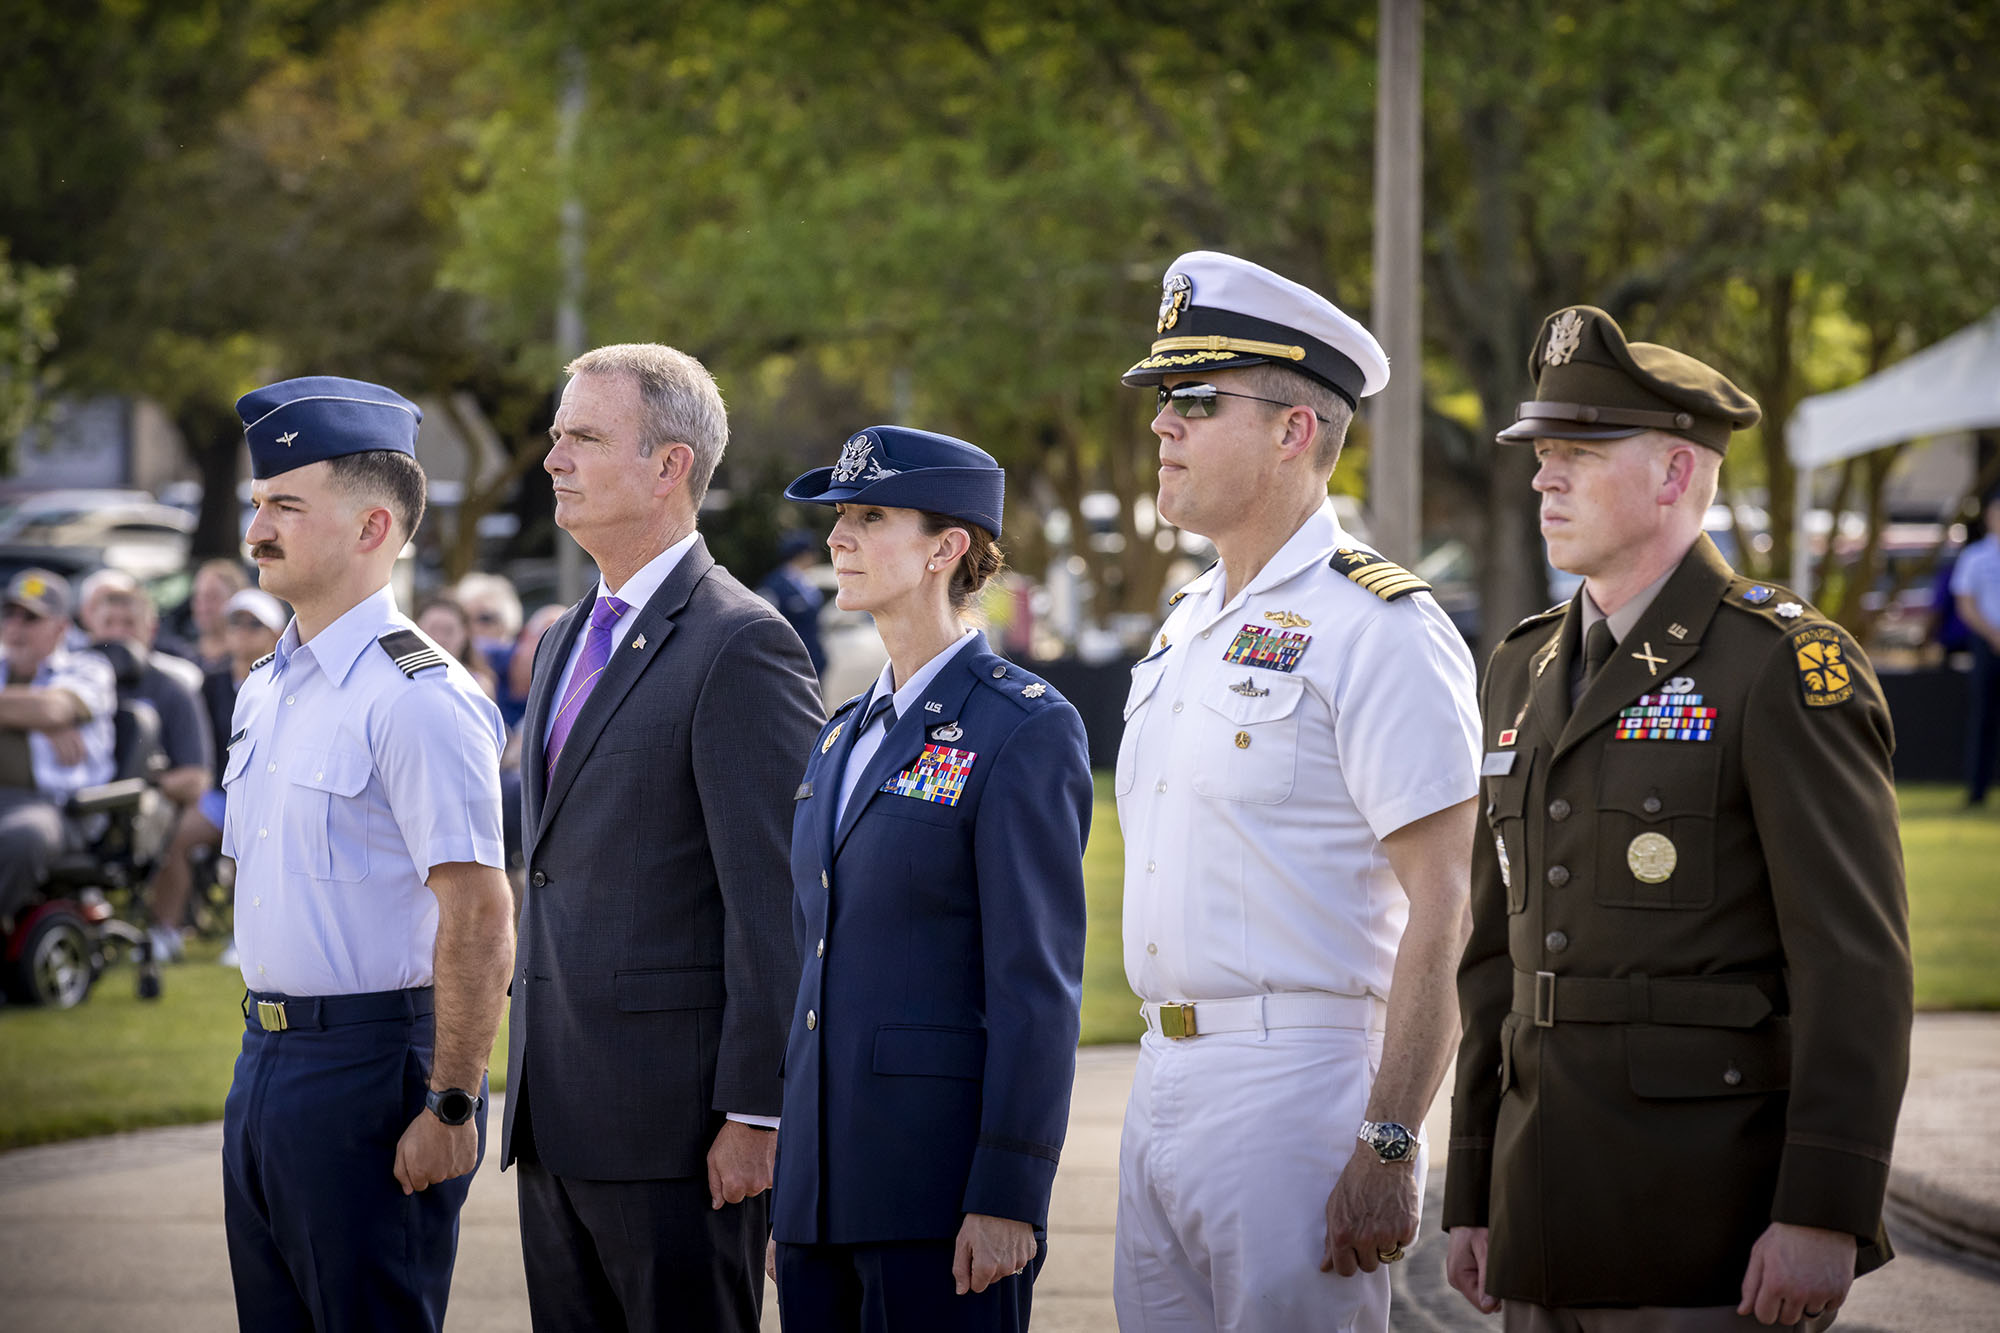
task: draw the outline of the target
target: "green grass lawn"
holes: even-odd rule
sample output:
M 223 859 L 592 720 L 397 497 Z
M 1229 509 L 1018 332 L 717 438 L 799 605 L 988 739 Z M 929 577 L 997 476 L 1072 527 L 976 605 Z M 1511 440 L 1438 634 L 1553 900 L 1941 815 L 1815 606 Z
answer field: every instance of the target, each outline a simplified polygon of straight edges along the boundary
M 241 976 L 214 963 L 217 945 L 195 946 L 190 962 L 164 970 L 165 995 L 154 1003 L 136 1001 L 132 968 L 123 965 L 105 974 L 85 1004 L 65 1012 L 0 1008 L 0 1148 L 152 1125 L 219 1118 L 240 1038 Z M 1962 813 L 1957 788 L 1915 785 L 1901 790 L 1919 1006 L 1934 1009 L 2000 1009 L 2000 813 Z M 1084 1043 L 1132 1041 L 1141 1029 L 1136 1003 L 1124 981 L 1120 939 L 1121 847 L 1108 781 L 1100 780 L 1086 870 L 1089 912 L 1082 1021 Z M 492 1057 L 496 1086 L 504 1072 L 505 1025 Z

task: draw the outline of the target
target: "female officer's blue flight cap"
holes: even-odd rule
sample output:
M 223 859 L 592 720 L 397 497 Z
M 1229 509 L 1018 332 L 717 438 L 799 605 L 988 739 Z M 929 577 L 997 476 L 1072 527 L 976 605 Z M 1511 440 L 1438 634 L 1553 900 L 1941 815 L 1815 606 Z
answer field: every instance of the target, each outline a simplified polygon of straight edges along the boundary
M 1004 472 L 991 456 L 970 443 L 949 436 L 892 425 L 870 427 L 849 438 L 835 466 L 811 470 L 793 481 L 784 494 L 790 500 L 828 505 L 859 503 L 929 511 L 981 527 L 996 538 L 1000 535 L 1004 493 Z
M 421 409 L 390 389 L 363 381 L 327 376 L 288 379 L 250 392 L 238 400 L 235 407 L 244 425 L 254 478 L 264 479 L 323 460 L 362 452 L 389 451 L 414 456 Z

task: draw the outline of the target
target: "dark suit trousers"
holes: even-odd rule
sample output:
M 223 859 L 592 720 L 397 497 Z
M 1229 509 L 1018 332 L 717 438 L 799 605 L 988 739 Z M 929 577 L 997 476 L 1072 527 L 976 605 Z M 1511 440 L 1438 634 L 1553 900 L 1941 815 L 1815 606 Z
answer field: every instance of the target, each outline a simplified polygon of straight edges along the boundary
M 516 1112 L 518 1202 L 532 1325 L 540 1333 L 583 1331 L 699 1330 L 704 1333 L 757 1333 L 761 1318 L 764 1251 L 770 1232 L 768 1192 L 738 1204 L 711 1209 L 707 1177 L 629 1181 L 595 1181 L 556 1176 L 535 1160 L 526 1104 Z
M 954 1241 L 942 1240 L 869 1245 L 778 1245 L 777 1278 L 781 1324 L 787 1333 L 1025 1333 L 1028 1327 L 1033 1283 L 1047 1253 L 1046 1239 L 1038 1235 L 1042 1243 L 1025 1273 L 1004 1278 L 978 1293 L 957 1294 L 953 1275 Z

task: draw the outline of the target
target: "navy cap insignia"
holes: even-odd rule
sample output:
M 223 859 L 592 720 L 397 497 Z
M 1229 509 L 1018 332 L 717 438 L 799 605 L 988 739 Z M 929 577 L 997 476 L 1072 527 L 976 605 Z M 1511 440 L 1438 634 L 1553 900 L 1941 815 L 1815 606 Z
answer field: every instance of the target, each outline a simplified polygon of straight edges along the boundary
M 885 467 L 872 454 L 876 441 L 865 432 L 851 437 L 844 446 L 832 473 L 832 480 L 837 484 L 848 484 L 858 481 L 872 481 L 899 475 L 899 470 Z
M 1544 360 L 1547 365 L 1558 366 L 1566 364 L 1573 356 L 1580 345 L 1583 322 L 1581 315 L 1574 308 L 1562 312 L 1551 328 L 1549 341 L 1544 352 Z
M 1770 600 L 1775 594 L 1772 588 L 1762 585 L 1756 585 L 1746 590 L 1742 595 L 1743 602 L 1753 605 L 1761 605 Z
M 277 437 L 278 442 L 287 446 L 291 446 L 298 436 L 299 432 L 295 431 L 291 431 Z
M 1169 273 L 1164 280 L 1156 330 L 1162 334 L 1177 325 L 1182 310 L 1186 308 L 1191 297 L 1192 281 L 1187 275 L 1180 273 Z

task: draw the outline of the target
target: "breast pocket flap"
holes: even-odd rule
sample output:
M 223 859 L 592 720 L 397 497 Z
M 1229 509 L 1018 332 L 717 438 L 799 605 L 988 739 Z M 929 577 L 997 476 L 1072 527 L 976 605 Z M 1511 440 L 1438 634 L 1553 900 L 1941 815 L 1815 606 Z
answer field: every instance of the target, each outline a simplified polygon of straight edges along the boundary
M 874 1073 L 887 1075 L 944 1077 L 973 1080 L 983 1077 L 986 1037 L 982 1030 L 935 1026 L 885 1025 L 877 1028 L 872 1065 Z
M 237 779 L 248 769 L 255 744 L 246 737 L 236 742 L 228 751 L 222 782 L 226 786 Z
M 356 796 L 366 785 L 372 770 L 372 762 L 365 752 L 342 749 L 304 751 L 291 765 L 289 775 L 292 783 L 344 797 Z
M 1136 665 L 1132 670 L 1132 682 L 1123 711 L 1124 719 L 1129 720 L 1138 707 L 1148 699 L 1156 689 L 1165 672 L 1165 661 L 1148 661 Z
M 617 1010 L 627 1012 L 720 1008 L 725 1001 L 726 989 L 721 968 L 690 968 L 617 972 L 614 977 L 614 997 Z
M 1261 671 L 1250 671 L 1244 679 L 1222 678 L 1211 687 L 1204 700 L 1207 706 L 1237 725 L 1249 725 L 1280 720 L 1290 715 L 1296 708 L 1304 690 L 1304 682 L 1294 677 Z

